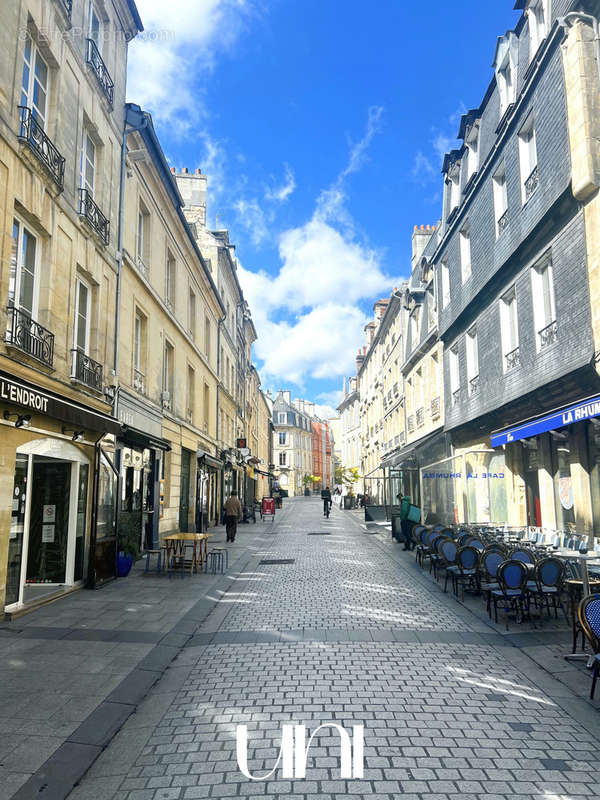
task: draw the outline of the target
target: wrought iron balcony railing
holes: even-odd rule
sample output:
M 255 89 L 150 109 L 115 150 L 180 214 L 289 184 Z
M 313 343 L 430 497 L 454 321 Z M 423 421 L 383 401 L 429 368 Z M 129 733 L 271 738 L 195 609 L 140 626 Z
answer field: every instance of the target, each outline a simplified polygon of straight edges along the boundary
M 556 342 L 558 337 L 558 328 L 556 320 L 555 320 L 539 331 L 538 335 L 540 339 L 540 348 L 544 348 Z
M 498 231 L 498 235 L 501 235 L 506 228 L 508 227 L 508 223 L 509 219 L 508 209 L 507 208 L 497 221 Z
M 526 201 L 528 201 L 537 188 L 539 184 L 539 176 L 537 164 L 536 166 L 528 177 L 525 182 L 525 197 Z
M 431 402 L 431 415 L 434 419 L 440 416 L 440 397 L 434 397 Z
M 49 367 L 53 367 L 54 339 L 54 334 L 32 319 L 30 315 L 14 306 L 6 308 L 7 316 L 7 326 L 5 334 L 5 344 L 18 349 Z
M 505 354 L 505 367 L 506 371 L 514 369 L 520 366 L 521 363 L 520 358 L 520 349 L 518 346 L 511 351 Z
M 425 421 L 425 417 L 424 408 L 420 407 L 422 408 L 417 409 L 416 414 L 416 423 L 417 427 L 421 427 L 424 423 Z
M 35 118 L 30 108 L 25 106 L 18 106 L 19 116 L 19 139 L 27 143 L 32 151 L 48 172 L 61 191 L 64 185 L 64 178 L 65 160 Z
M 455 406 L 460 402 L 461 396 L 461 389 L 459 388 L 452 392 L 452 405 Z
M 72 0 L 59 0 L 59 4 L 62 5 L 63 8 L 69 20 L 71 20 L 72 10 Z
M 133 389 L 141 394 L 145 394 L 145 375 L 140 371 L 134 368 L 133 379 Z
M 103 386 L 103 367 L 92 359 L 79 349 L 71 349 L 72 359 L 71 378 L 80 382 L 97 391 L 102 392 Z
M 474 375 L 469 381 L 469 391 L 470 395 L 477 393 L 479 389 L 479 375 Z
M 86 39 L 86 61 L 92 68 L 95 74 L 101 88 L 111 107 L 113 106 L 114 90 L 114 83 L 110 75 L 95 43 L 92 39 Z
M 80 199 L 80 205 L 79 212 L 80 216 L 84 217 L 91 227 L 98 235 L 103 244 L 108 245 L 110 236 L 109 231 L 110 227 L 110 223 L 94 201 L 90 192 L 86 189 L 79 189 Z

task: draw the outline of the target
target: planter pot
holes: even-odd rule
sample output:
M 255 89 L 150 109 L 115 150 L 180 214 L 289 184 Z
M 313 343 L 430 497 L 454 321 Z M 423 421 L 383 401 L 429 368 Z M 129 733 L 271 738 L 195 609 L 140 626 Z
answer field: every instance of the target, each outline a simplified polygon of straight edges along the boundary
M 306 496 L 310 496 L 310 491 L 307 487 L 304 491 L 304 495 Z
M 117 577 L 126 577 L 129 573 L 131 569 L 133 564 L 133 560 L 131 556 L 120 553 L 117 558 Z
M 347 495 L 343 497 L 343 506 L 345 510 L 347 510 L 352 509 L 353 505 L 353 502 L 354 498 L 350 496 Z

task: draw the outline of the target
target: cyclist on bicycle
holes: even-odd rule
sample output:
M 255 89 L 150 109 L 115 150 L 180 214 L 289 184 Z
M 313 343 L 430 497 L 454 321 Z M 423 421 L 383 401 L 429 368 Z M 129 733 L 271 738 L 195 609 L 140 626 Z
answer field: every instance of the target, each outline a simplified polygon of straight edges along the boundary
M 327 487 L 321 491 L 321 496 L 323 500 L 324 506 L 324 516 L 329 516 L 329 514 L 332 502 L 332 498 L 331 493 L 329 487 Z

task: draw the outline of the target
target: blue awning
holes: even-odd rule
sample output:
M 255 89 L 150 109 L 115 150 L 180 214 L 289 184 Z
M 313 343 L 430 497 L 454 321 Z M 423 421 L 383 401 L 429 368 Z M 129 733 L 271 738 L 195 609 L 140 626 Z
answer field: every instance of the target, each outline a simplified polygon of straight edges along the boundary
M 520 423 L 516 425 L 491 434 L 491 447 L 497 447 L 527 438 L 571 424 L 600 416 L 600 394 L 580 401 L 577 403 L 549 413 Z

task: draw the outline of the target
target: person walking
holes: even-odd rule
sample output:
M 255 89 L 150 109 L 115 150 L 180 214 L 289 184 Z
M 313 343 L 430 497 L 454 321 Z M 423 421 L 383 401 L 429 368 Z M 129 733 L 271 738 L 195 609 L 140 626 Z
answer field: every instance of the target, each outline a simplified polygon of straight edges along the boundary
M 402 496 L 399 493 L 396 498 L 400 500 L 400 511 L 401 529 L 405 544 L 404 549 L 405 551 L 414 548 L 414 543 L 412 540 L 412 525 L 408 517 L 411 505 L 411 500 L 408 495 Z
M 224 513 L 226 529 L 226 538 L 227 542 L 234 542 L 237 531 L 237 523 L 242 514 L 242 507 L 236 491 L 232 491 L 231 495 L 224 505 Z
M 331 507 L 332 501 L 331 491 L 330 491 L 329 487 L 325 487 L 321 492 L 321 496 L 323 500 L 324 504 L 324 516 L 329 516 L 329 512 Z

